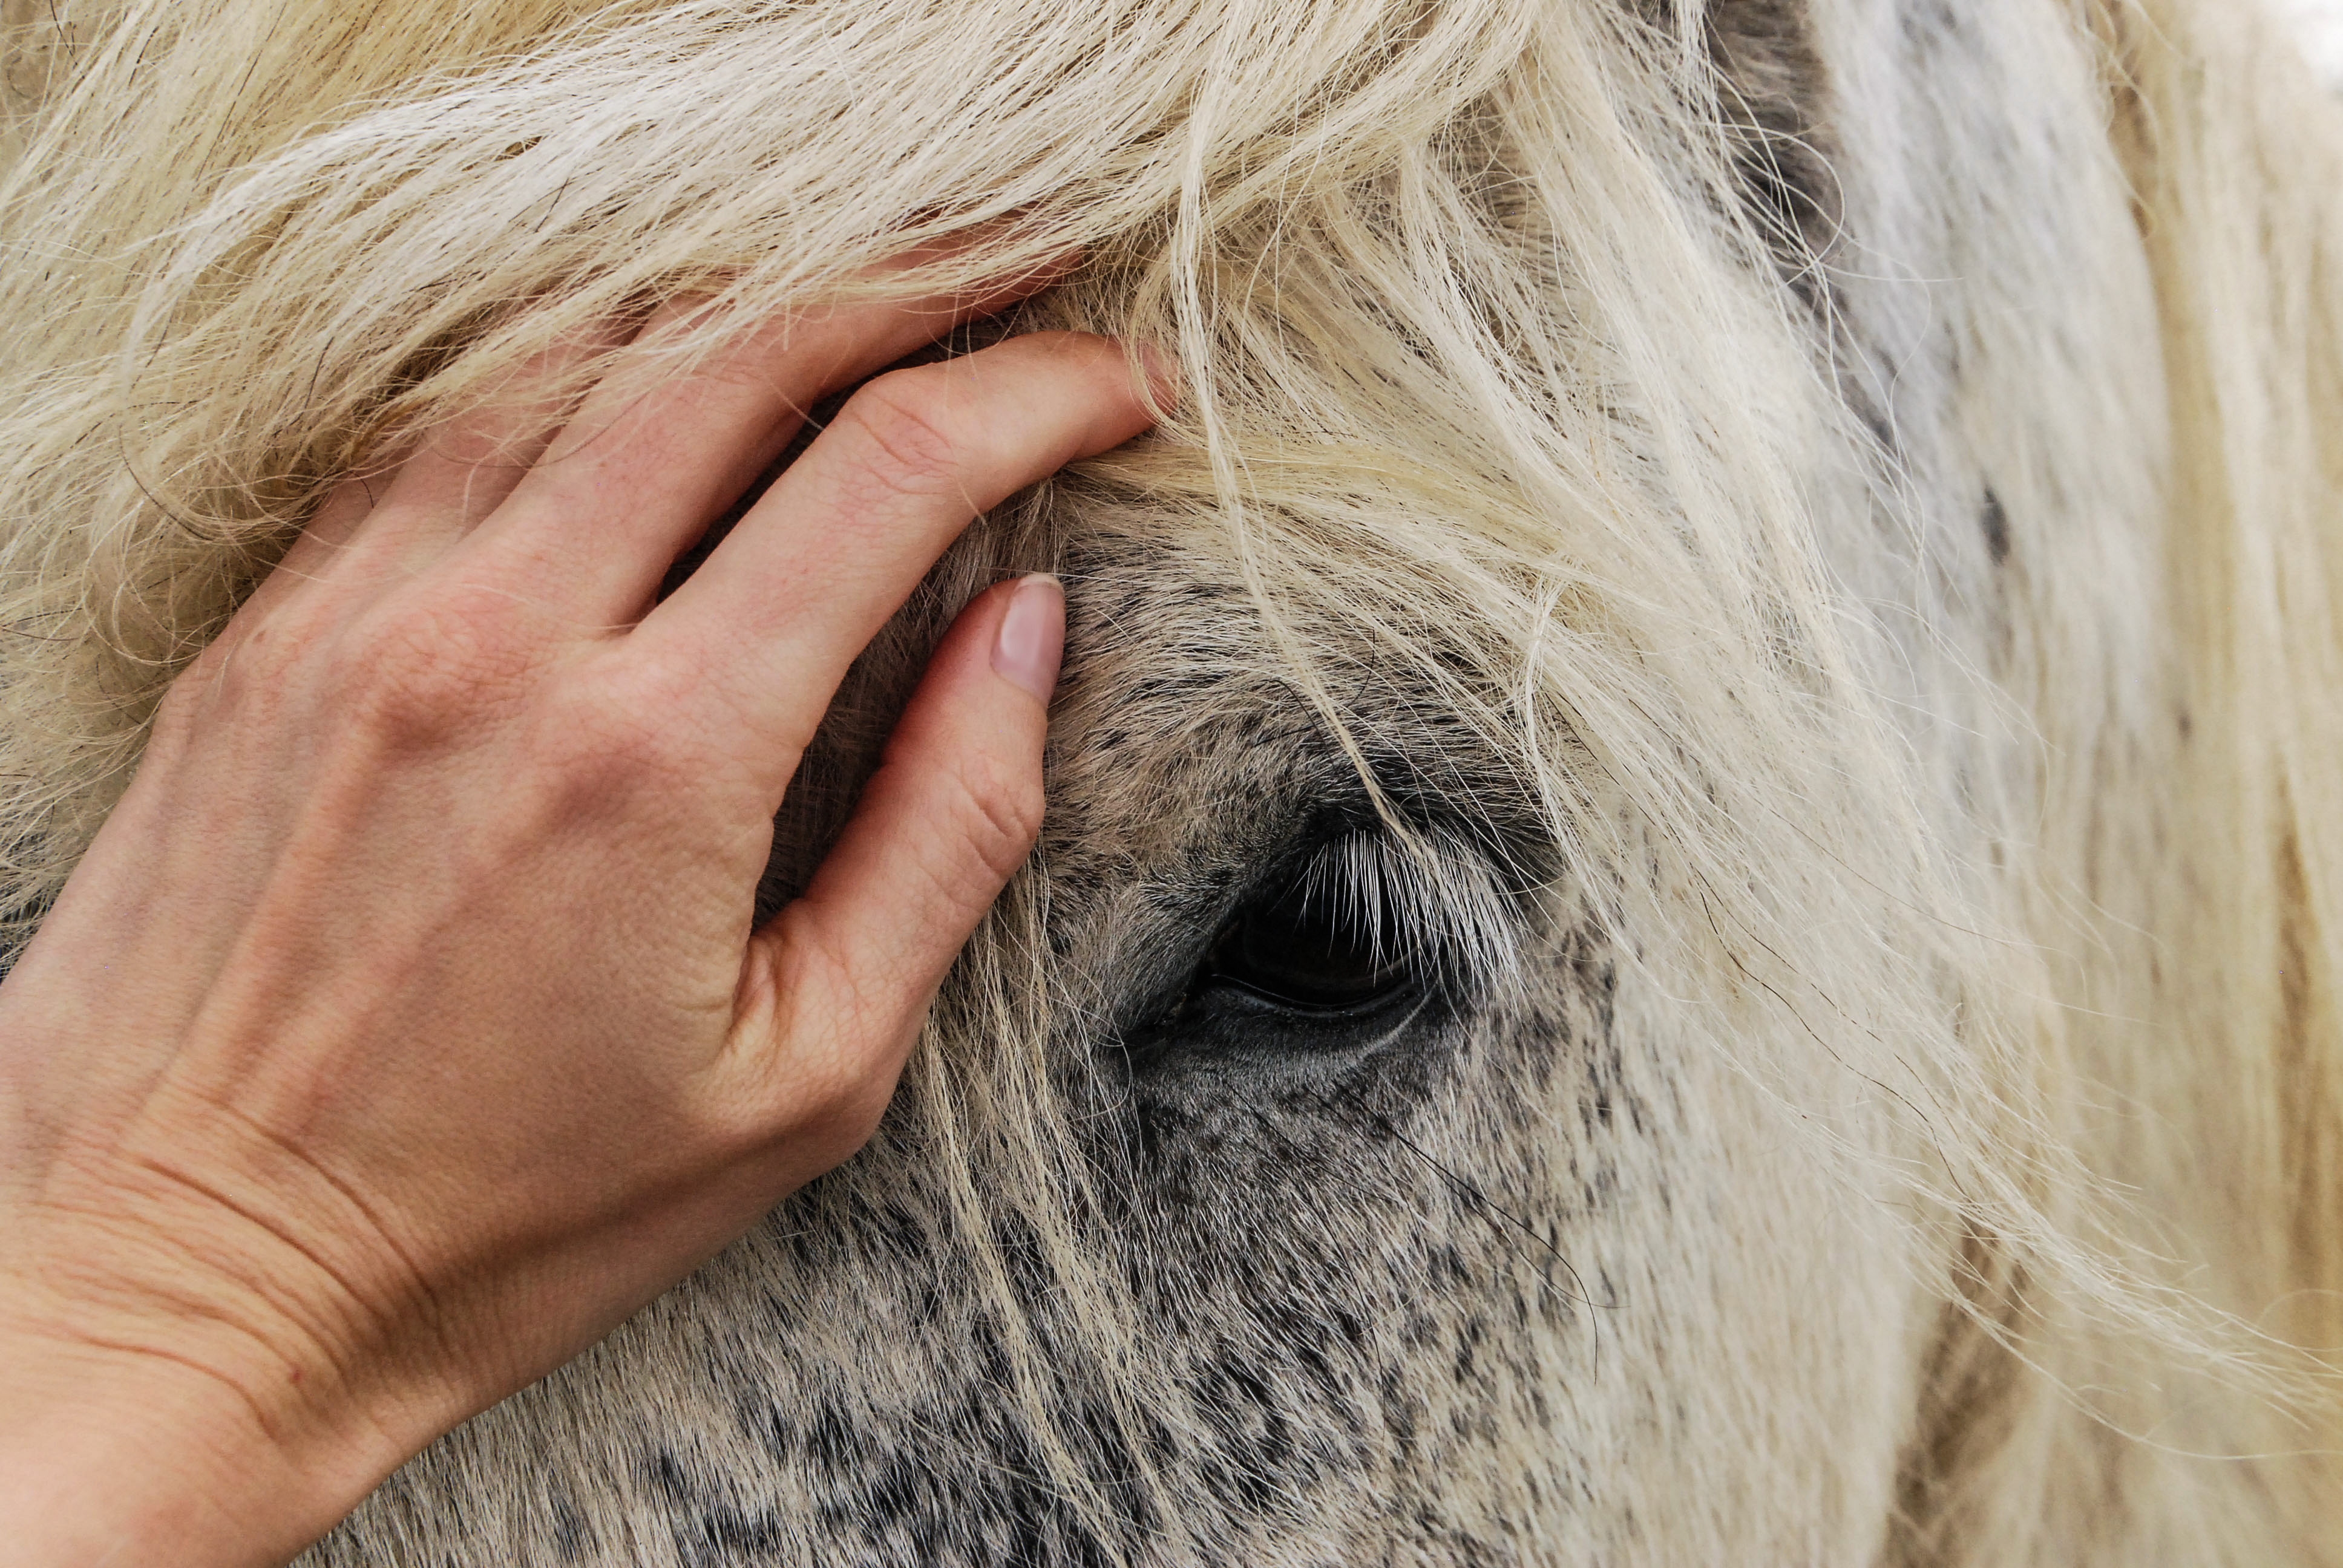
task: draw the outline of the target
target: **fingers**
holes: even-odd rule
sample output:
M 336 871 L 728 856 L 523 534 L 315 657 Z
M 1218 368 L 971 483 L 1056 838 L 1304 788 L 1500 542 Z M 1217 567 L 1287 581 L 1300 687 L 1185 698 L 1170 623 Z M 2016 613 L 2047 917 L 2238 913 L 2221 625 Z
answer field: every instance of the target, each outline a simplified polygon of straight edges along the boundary
M 548 446 L 568 406 L 560 389 L 580 364 L 627 341 L 625 324 L 608 319 L 561 341 L 528 359 L 478 407 L 438 427 L 409 436 L 389 470 L 347 478 L 333 491 L 247 604 L 253 613 L 273 606 L 305 583 L 334 576 L 347 585 L 387 571 L 411 573 L 436 558 L 505 499 Z
M 281 596 L 297 583 L 322 576 L 330 569 L 373 508 L 386 482 L 378 477 L 358 477 L 343 480 L 313 516 L 249 602 L 257 603 Z
M 1057 676 L 1064 627 L 1063 592 L 1051 577 L 1031 577 L 990 589 L 965 610 L 934 657 L 850 822 L 801 898 L 782 910 L 751 945 L 748 962 L 770 966 L 769 983 L 743 990 L 778 998 L 775 1045 L 793 1038 L 835 1056 L 799 1065 L 809 1076 L 843 1091 L 849 1120 L 864 1111 L 875 1122 L 935 990 L 979 921 L 1031 849 L 1041 823 L 1047 699 Z
M 704 304 L 672 301 L 641 326 L 607 318 L 536 355 L 474 409 L 413 437 L 404 457 L 388 473 L 344 484 L 313 518 L 279 567 L 270 599 L 331 571 L 354 578 L 369 566 L 411 576 L 478 530 L 489 565 L 505 565 L 540 603 L 568 591 L 567 619 L 609 624 L 633 619 L 678 553 L 780 453 L 814 402 L 901 357 L 968 319 L 998 310 L 1056 281 L 1077 259 L 1071 254 L 1033 271 L 971 291 L 817 309 L 749 329 L 691 377 L 664 378 L 660 351 L 705 323 Z M 645 351 L 630 374 L 613 375 L 577 406 L 567 392 L 579 366 L 631 342 Z M 900 257 L 890 271 L 938 259 L 932 247 Z
M 642 622 L 632 639 L 640 653 L 669 668 L 689 669 L 725 709 L 716 719 L 749 740 L 762 737 L 769 756 L 743 759 L 767 772 L 775 799 L 846 668 L 972 517 L 1071 462 L 1116 446 L 1145 430 L 1154 418 L 1118 345 L 1086 334 L 1046 333 L 1020 337 L 964 357 L 892 373 L 865 386 L 800 458 L 782 475 L 699 571 Z
M 459 417 L 423 434 L 411 456 L 396 471 L 380 493 L 373 532 L 395 519 L 419 541 L 443 543 L 477 525 L 509 497 L 545 454 L 572 406 L 567 388 L 578 367 L 626 344 L 634 334 L 628 323 L 609 317 L 566 337 L 526 361 L 491 397 Z
M 655 317 L 637 342 L 646 351 L 639 369 L 599 386 L 510 490 L 509 499 L 480 531 L 479 548 L 490 558 L 562 595 L 571 614 L 588 621 L 618 625 L 639 616 L 675 558 L 780 454 L 818 400 L 884 367 L 969 319 L 996 311 L 1056 280 L 1072 262 L 1071 258 L 973 292 L 842 306 L 799 315 L 749 329 L 692 376 L 660 379 L 659 348 L 705 324 L 704 307 L 677 304 Z

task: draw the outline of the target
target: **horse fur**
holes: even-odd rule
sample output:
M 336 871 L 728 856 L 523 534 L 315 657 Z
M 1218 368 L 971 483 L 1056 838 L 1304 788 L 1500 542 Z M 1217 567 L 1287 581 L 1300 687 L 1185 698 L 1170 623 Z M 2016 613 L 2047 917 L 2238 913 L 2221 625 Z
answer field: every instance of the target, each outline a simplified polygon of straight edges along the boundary
M 29 930 L 136 763 L 153 704 L 342 475 L 369 472 L 578 323 L 701 292 L 748 313 L 999 276 L 1081 247 L 1083 265 L 1011 324 L 1081 326 L 1171 348 L 1189 397 L 1156 436 L 1071 470 L 972 529 L 857 668 L 778 825 L 769 904 L 820 854 L 939 628 L 982 584 L 1034 567 L 1066 575 L 1072 618 L 1042 845 L 962 958 L 878 1140 L 591 1353 L 427 1450 L 305 1560 L 312 1563 L 2337 1563 L 2342 1549 L 2343 1151 L 2343 127 L 2266 21 L 2227 0 L 7 0 L 0 393 L 0 847 L 14 930 Z M 1183 999 L 1231 912 L 1305 861 L 1437 977 L 1408 1016 L 1369 1039 L 1197 1018 Z M 978 236 L 953 257 L 873 279 L 871 265 L 931 238 Z

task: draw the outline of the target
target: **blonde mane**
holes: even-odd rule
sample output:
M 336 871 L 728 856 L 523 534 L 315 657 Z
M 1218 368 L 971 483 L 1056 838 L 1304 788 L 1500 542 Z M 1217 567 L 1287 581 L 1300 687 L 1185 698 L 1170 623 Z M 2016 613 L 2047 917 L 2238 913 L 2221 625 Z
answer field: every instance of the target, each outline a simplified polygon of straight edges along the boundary
M 1393 898 L 1442 927 L 1493 995 L 1535 990 L 1524 905 L 1613 943 L 1645 1025 L 1752 1092 L 1802 1186 L 1876 1261 L 1866 1301 L 1937 1299 L 1887 1496 L 1841 1490 L 1796 1404 L 1716 1412 L 1716 1446 L 1772 1452 L 1781 1493 L 1747 1510 L 1854 1520 L 1811 1535 L 1814 1561 L 1859 1556 L 1866 1513 L 1896 1563 L 2343 1563 L 2343 120 L 2264 20 L 2222 0 L 2011 0 L 1991 34 L 2010 85 L 1947 82 L 1929 112 L 2000 163 L 1903 187 L 1826 146 L 1845 201 L 1820 237 L 1750 215 L 1747 159 L 1788 156 L 1739 109 L 1692 6 L 1490 0 L 488 0 L 375 8 L 336 0 L 7 0 L 0 244 L 0 910 L 28 930 L 135 768 L 152 707 L 342 475 L 373 471 L 556 336 L 687 292 L 759 316 L 846 293 L 921 293 L 1083 255 L 1072 279 L 1020 314 L 1169 347 L 1191 393 L 1158 437 L 1082 467 L 995 518 L 931 579 L 900 645 L 987 576 L 1102 539 L 1230 563 L 1252 608 L 1226 657 L 1316 714 L 1359 763 L 1410 742 L 1357 716 L 1357 671 L 1403 671 L 1413 704 L 1502 764 L 1485 809 L 1516 801 L 1555 850 L 1478 890 L 1429 836 Z M 1041 931 L 1064 842 L 1048 839 L 959 970 L 868 1175 L 941 1167 L 952 1264 L 989 1291 L 1014 1398 L 1051 1431 L 1040 1362 L 1071 1357 L 1125 1425 L 1202 1419 L 1150 1358 L 1096 1231 L 1101 1203 L 1048 1040 L 1097 1002 L 1055 968 Z M 1930 368 L 1825 350 L 1906 329 L 1782 280 L 1898 273 L 1888 219 L 1945 240 L 1962 274 L 1928 283 L 1962 361 L 1946 442 L 1901 425 Z M 1041 1257 L 1081 1342 L 1021 1338 L 1005 1251 Z M 1837 137 L 1856 154 L 1904 135 L 1902 110 L 1842 82 Z M 1061 1432 L 1042 1458 L 1081 1507 L 1115 1509 Z M 1214 1553 L 1177 1524 L 1184 1503 L 1145 1476 L 1169 1560 Z M 872 266 L 929 240 L 978 236 L 948 259 L 873 280 Z M 1111 684 L 1070 690 L 1061 729 L 1105 722 Z M 1854 39 L 1878 6 L 1812 0 L 1825 33 Z M 1088 774 L 1070 749 L 1064 788 L 1140 789 Z M 1961 532 L 1984 493 L 1998 538 Z

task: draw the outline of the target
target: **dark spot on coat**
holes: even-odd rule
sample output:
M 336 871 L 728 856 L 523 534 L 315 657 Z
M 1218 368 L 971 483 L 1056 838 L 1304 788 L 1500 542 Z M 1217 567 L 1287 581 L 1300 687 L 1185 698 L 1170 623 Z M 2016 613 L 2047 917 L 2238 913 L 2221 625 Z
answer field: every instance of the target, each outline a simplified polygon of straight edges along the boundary
M 569 1496 L 563 1494 L 553 1497 L 551 1503 L 554 1533 L 552 1544 L 558 1557 L 565 1563 L 585 1561 L 597 1545 L 590 1525 Z
M 1829 82 L 1813 37 L 1804 0 L 1715 0 L 1705 15 L 1706 44 L 1719 80 L 1717 108 L 1732 146 L 1735 172 L 1745 206 L 1775 253 L 1789 286 L 1812 307 L 1823 307 L 1830 292 L 1825 266 L 1838 245 L 1844 213 L 1843 193 L 1832 162 L 1836 145 L 1825 114 Z
M 1996 493 L 1988 487 L 1985 493 L 1980 517 L 1980 523 L 1991 559 L 1996 567 L 2004 565 L 2008 558 L 2011 544 L 2006 510 Z

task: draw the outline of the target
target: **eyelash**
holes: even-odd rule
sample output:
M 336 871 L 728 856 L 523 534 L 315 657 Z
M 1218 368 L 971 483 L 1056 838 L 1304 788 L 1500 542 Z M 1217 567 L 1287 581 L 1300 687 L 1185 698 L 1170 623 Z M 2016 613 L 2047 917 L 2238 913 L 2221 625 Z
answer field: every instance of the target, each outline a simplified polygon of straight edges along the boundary
M 1234 913 L 1213 943 L 1189 988 L 1189 1006 L 1198 1005 L 1216 990 L 1235 991 L 1297 1018 L 1339 1019 L 1373 1011 L 1443 983 L 1443 972 L 1476 944 L 1457 942 L 1443 930 L 1427 868 L 1384 834 L 1363 830 L 1322 845 L 1289 874 L 1268 883 Z

